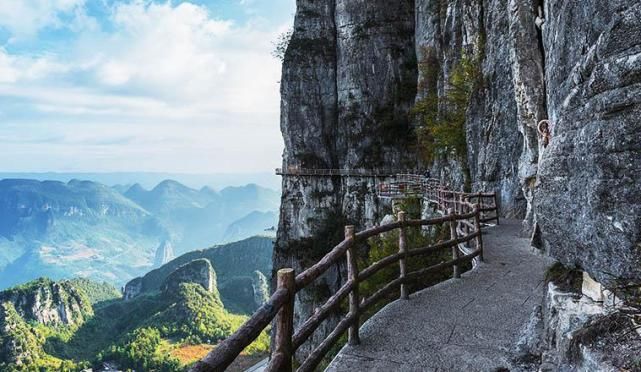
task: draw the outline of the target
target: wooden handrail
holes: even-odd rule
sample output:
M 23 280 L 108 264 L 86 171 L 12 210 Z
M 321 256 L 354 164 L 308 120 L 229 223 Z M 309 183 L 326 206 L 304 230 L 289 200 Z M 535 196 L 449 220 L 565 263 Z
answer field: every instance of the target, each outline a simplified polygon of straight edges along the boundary
M 289 294 L 286 289 L 278 288 L 267 302 L 258 309 L 249 320 L 242 325 L 236 332 L 223 341 L 210 353 L 192 367 L 191 371 L 210 371 L 215 372 L 224 371 L 249 344 L 251 344 L 272 321 L 280 309 L 289 298 Z
M 293 355 L 341 303 L 345 298 L 349 297 L 349 312 L 339 322 L 335 328 L 311 353 L 302 363 L 298 371 L 312 371 L 344 332 L 349 331 L 348 342 L 353 345 L 360 343 L 359 330 L 361 313 L 394 291 L 400 290 L 400 299 L 410 299 L 407 285 L 429 273 L 437 272 L 451 267 L 454 279 L 460 277 L 460 264 L 483 258 L 483 246 L 481 230 L 481 223 L 499 219 L 496 193 L 463 193 L 433 187 L 430 192 L 436 200 L 430 200 L 444 216 L 422 220 L 406 220 L 404 211 L 399 213 L 397 222 L 375 227 L 356 233 L 353 226 L 345 227 L 345 239 L 337 245 L 318 262 L 294 277 L 292 269 L 281 269 L 278 273 L 278 286 L 268 301 L 244 324 L 232 335 L 222 342 L 204 358 L 192 367 L 192 372 L 223 371 L 276 318 L 273 351 L 267 371 L 291 371 Z M 295 333 L 293 328 L 294 296 L 343 259 L 347 260 L 347 281 L 322 305 L 307 319 L 301 323 Z M 357 243 L 393 230 L 399 230 L 399 252 L 385 257 L 359 271 L 354 250 Z M 450 240 L 408 250 L 405 229 L 410 227 L 433 226 L 448 225 L 450 232 Z M 367 298 L 360 299 L 359 284 L 397 262 L 399 266 L 399 277 L 387 283 Z M 407 273 L 407 260 L 413 257 L 430 254 L 448 248 L 452 248 L 452 260 Z M 493 205 L 485 205 L 483 200 L 493 198 Z M 461 256 L 460 246 L 467 243 L 471 248 L 465 248 Z M 489 212 L 495 212 L 496 216 L 482 216 Z

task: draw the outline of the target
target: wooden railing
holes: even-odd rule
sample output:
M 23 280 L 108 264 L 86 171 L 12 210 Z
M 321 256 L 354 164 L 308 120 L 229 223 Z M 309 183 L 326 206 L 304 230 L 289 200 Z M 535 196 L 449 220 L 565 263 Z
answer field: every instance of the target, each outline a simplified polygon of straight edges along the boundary
M 313 371 L 340 337 L 347 331 L 349 344 L 359 344 L 359 329 L 361 314 L 395 291 L 399 291 L 400 298 L 405 300 L 409 298 L 408 284 L 416 281 L 428 274 L 451 268 L 455 279 L 460 277 L 462 264 L 483 259 L 483 246 L 481 228 L 483 212 L 497 211 L 495 194 L 482 193 L 468 194 L 434 188 L 429 193 L 428 198 L 444 216 L 422 220 L 407 220 L 405 212 L 400 211 L 396 222 L 372 228 L 356 233 L 353 226 L 345 226 L 345 238 L 317 263 L 296 276 L 291 268 L 280 269 L 277 274 L 277 288 L 267 302 L 262 306 L 232 335 L 223 341 L 211 352 L 190 370 L 194 372 L 213 371 L 224 371 L 240 354 L 275 319 L 275 337 L 270 361 L 266 371 L 292 371 L 292 358 L 298 348 L 306 342 L 323 322 L 338 309 L 342 301 L 348 297 L 349 311 L 340 320 L 332 332 L 310 353 L 297 370 L 302 371 Z M 347 265 L 347 281 L 319 308 L 295 330 L 293 320 L 295 295 L 308 286 L 341 260 L 345 260 Z M 355 251 L 358 244 L 368 239 L 393 230 L 399 230 L 398 252 L 380 260 L 363 269 L 358 268 Z M 406 233 L 408 227 L 443 226 L 449 227 L 450 236 L 449 240 L 414 249 L 408 249 Z M 358 285 L 387 267 L 398 264 L 400 275 L 366 298 L 361 298 Z M 442 251 L 451 248 L 452 256 L 451 260 L 443 262 L 411 272 L 407 272 L 407 262 L 415 257 Z M 494 207 L 484 207 L 483 200 L 493 198 Z M 492 218 L 498 220 L 498 213 Z

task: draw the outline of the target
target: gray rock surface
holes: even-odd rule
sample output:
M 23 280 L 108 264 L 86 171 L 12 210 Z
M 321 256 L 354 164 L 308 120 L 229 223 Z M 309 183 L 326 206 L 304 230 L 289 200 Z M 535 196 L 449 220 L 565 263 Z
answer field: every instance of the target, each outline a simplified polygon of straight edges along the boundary
M 254 304 L 257 309 L 264 304 L 269 298 L 270 294 L 268 281 L 264 274 L 259 271 L 255 271 L 252 276 L 252 285 Z
M 141 294 L 143 289 L 143 279 L 139 277 L 130 281 L 125 285 L 123 293 L 123 297 L 126 301 L 134 298 Z
M 93 315 L 92 307 L 89 299 L 86 294 L 75 287 L 68 281 L 55 282 L 48 279 L 40 279 L 21 286 L 0 292 L 0 303 L 10 302 L 21 317 L 28 321 L 33 321 L 44 325 L 55 326 L 81 325 L 87 319 Z
M 201 285 L 206 290 L 210 292 L 217 290 L 216 279 L 216 275 L 210 262 L 206 259 L 198 259 L 183 265 L 178 268 L 167 277 L 161 288 L 162 291 L 172 293 L 176 292 L 182 283 L 192 283 Z
M 635 330 L 638 317 L 638 312 L 611 306 L 606 303 L 596 302 L 586 296 L 563 287 L 553 281 L 542 287 L 545 293 L 543 305 L 536 314 L 535 322 L 530 322 L 523 330 L 514 364 L 510 366 L 510 370 L 517 371 L 635 371 L 641 368 L 638 357 L 641 347 L 641 335 Z
M 409 110 L 416 96 L 417 66 L 414 44 L 414 1 L 361 0 L 355 1 L 335 0 L 325 1 L 298 0 L 294 32 L 285 56 L 281 86 L 282 102 L 281 126 L 285 142 L 284 167 L 297 165 L 310 168 L 416 168 L 416 155 L 409 147 L 414 144 L 414 136 L 410 126 Z M 291 267 L 300 272 L 318 260 L 343 238 L 343 226 L 351 222 L 361 228 L 374 225 L 389 211 L 373 194 L 377 180 L 373 178 L 284 177 L 279 229 L 274 252 L 274 268 Z M 337 267 L 297 296 L 296 321 L 311 315 L 314 309 L 338 287 L 342 279 L 341 268 Z M 332 319 L 314 334 L 313 343 L 317 343 L 333 326 Z M 307 343 L 301 349 L 302 354 L 310 350 Z
M 480 78 L 466 112 L 467 162 L 448 157 L 431 164 L 433 174 L 456 188 L 464 188 L 467 166 L 473 191 L 499 191 L 502 215 L 525 218 L 524 230 L 536 245 L 567 265 L 580 267 L 609 288 L 641 283 L 641 69 L 641 21 L 639 1 L 517 0 L 316 1 L 298 0 L 294 33 L 283 65 L 281 126 L 285 143 L 283 166 L 296 165 L 311 168 L 422 168 L 409 114 L 412 103 L 431 91 L 445 97 L 452 72 L 463 52 L 481 57 Z M 278 238 L 274 253 L 274 268 L 292 267 L 298 272 L 314 263 L 342 238 L 343 225 L 352 223 L 359 229 L 379 223 L 391 210 L 373 194 L 377 179 L 352 178 L 284 177 Z M 297 321 L 310 315 L 344 279 L 344 268 L 338 266 L 297 297 Z M 543 119 L 550 119 L 551 143 L 545 148 L 535 126 Z M 318 343 L 334 325 L 331 320 L 316 332 L 311 344 Z M 419 72 L 418 63 L 428 63 L 435 74 Z
M 637 1 L 557 1 L 547 0 L 546 5 L 546 22 L 544 30 L 544 41 L 546 53 L 546 78 L 548 85 L 548 107 L 553 137 L 549 147 L 542 152 L 534 201 L 543 240 L 548 251 L 564 264 L 581 268 L 607 287 L 641 284 L 641 134 L 641 4 Z
M 159 246 L 156 251 L 154 262 L 154 266 L 157 268 L 169 262 L 175 258 L 173 246 L 169 240 L 164 240 Z

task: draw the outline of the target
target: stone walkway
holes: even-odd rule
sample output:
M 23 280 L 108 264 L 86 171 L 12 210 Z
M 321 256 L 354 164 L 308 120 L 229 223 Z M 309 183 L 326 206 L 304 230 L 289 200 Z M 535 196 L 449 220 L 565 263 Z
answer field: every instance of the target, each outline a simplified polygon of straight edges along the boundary
M 326 371 L 492 371 L 508 366 L 509 351 L 516 343 L 520 329 L 527 322 L 534 307 L 541 304 L 543 293 L 542 287 L 545 270 L 552 263 L 549 259 L 533 253 L 529 245 L 529 240 L 519 237 L 520 221 L 501 220 L 500 226 L 486 228 L 484 232 L 485 262 L 476 269 L 466 273 L 459 280 L 450 280 L 416 293 L 407 301 L 398 301 L 391 303 L 364 324 L 361 329 L 361 344 L 357 346 L 345 346 Z

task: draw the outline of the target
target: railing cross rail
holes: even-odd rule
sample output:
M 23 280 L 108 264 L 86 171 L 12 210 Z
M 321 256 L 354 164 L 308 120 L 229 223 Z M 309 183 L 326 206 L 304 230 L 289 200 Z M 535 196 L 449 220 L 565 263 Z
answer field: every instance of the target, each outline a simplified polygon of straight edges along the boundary
M 299 347 L 306 342 L 323 321 L 339 308 L 341 301 L 348 298 L 349 311 L 338 323 L 334 330 L 302 361 L 298 371 L 312 371 L 343 333 L 348 332 L 348 342 L 353 345 L 360 343 L 359 328 L 361 314 L 386 296 L 400 290 L 400 299 L 409 300 L 409 283 L 431 273 L 451 268 L 453 278 L 460 278 L 462 263 L 483 259 L 482 223 L 494 220 L 498 223 L 498 201 L 496 193 L 462 193 L 445 189 L 432 180 L 421 176 L 403 175 L 406 179 L 420 178 L 421 191 L 443 216 L 424 220 L 408 220 L 405 211 L 398 212 L 397 222 L 375 227 L 356 233 L 354 226 L 345 226 L 345 239 L 314 265 L 295 276 L 294 270 L 285 268 L 277 271 L 277 287 L 267 303 L 260 308 L 232 335 L 223 341 L 190 370 L 196 372 L 225 370 L 244 349 L 273 321 L 275 334 L 271 357 L 266 371 L 291 371 L 293 357 Z M 296 294 L 321 276 L 331 267 L 336 265 L 342 258 L 346 260 L 347 280 L 332 296 L 294 331 L 294 299 Z M 398 253 L 387 256 L 365 268 L 359 270 L 356 258 L 357 243 L 393 230 L 399 230 Z M 414 249 L 408 249 L 406 227 L 445 225 L 449 227 L 450 240 Z M 399 277 L 391 281 L 366 298 L 361 298 L 359 284 L 381 270 L 399 261 Z M 451 249 L 453 259 L 411 272 L 407 271 L 407 259 L 433 253 L 447 248 Z M 483 199 L 492 199 L 494 205 L 486 206 Z M 496 216 L 483 217 L 486 212 L 494 212 Z M 465 243 L 472 248 L 464 248 Z M 462 248 L 465 254 L 461 255 Z

